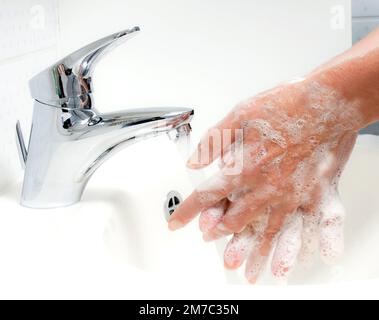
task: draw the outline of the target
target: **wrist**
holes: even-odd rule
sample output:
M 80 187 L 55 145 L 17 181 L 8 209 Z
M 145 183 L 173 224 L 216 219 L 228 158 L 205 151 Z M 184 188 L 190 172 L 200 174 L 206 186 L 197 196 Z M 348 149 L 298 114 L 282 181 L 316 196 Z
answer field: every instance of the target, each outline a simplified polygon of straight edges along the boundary
M 343 107 L 340 111 L 350 118 L 350 121 L 356 120 L 353 128 L 357 131 L 379 120 L 379 59 L 377 65 L 373 57 L 358 57 L 327 68 L 322 69 L 310 75 L 307 79 L 318 83 L 333 90 L 340 98 Z

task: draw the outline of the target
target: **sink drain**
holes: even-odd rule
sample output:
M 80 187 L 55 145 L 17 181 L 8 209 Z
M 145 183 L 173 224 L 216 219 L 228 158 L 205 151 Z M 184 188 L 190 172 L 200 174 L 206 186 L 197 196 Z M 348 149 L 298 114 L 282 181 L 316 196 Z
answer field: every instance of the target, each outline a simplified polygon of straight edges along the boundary
M 167 221 L 175 211 L 181 204 L 183 201 L 183 199 L 179 192 L 175 191 L 171 191 L 167 196 L 167 198 L 165 202 L 164 207 L 165 217 Z

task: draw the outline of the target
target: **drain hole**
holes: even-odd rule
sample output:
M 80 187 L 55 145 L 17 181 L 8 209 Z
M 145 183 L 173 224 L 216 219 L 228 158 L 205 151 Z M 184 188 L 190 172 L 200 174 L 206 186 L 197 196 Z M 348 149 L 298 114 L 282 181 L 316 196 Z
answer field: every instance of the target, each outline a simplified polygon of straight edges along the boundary
M 175 210 L 180 206 L 183 200 L 182 196 L 176 191 L 171 191 L 167 196 L 167 198 L 164 205 L 164 211 L 166 220 L 168 220 L 173 213 L 174 215 Z

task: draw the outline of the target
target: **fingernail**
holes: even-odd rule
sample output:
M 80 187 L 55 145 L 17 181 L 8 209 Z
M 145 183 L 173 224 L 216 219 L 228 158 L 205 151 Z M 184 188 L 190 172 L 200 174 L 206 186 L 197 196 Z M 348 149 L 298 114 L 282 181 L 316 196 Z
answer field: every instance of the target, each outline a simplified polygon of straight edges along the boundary
M 255 285 L 257 282 L 259 277 L 257 276 L 251 276 L 253 277 L 248 277 L 247 280 L 248 280 L 250 284 Z
M 224 261 L 224 265 L 225 269 L 230 270 L 235 270 L 239 268 L 240 266 L 241 268 L 241 261 L 237 260 L 232 260 L 234 261 Z
M 169 228 L 171 231 L 175 231 L 184 227 L 184 224 L 177 220 L 173 220 L 169 222 Z

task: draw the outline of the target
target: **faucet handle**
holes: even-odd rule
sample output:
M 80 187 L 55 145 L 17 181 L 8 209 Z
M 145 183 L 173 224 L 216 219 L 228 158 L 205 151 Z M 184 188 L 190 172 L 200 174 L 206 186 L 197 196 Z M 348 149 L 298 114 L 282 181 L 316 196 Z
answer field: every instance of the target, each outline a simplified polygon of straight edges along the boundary
M 67 56 L 31 79 L 29 83 L 31 94 L 34 99 L 44 104 L 69 109 L 75 109 L 79 108 L 92 109 L 94 106 L 92 94 L 92 77 L 94 69 L 98 61 L 110 51 L 135 35 L 141 30 L 138 26 L 134 28 L 122 31 L 103 38 L 90 44 Z

